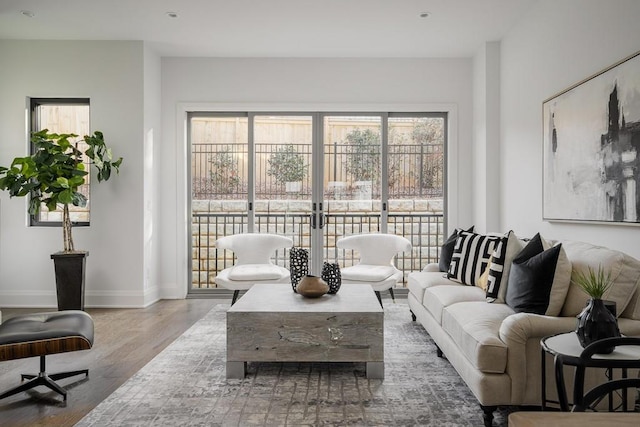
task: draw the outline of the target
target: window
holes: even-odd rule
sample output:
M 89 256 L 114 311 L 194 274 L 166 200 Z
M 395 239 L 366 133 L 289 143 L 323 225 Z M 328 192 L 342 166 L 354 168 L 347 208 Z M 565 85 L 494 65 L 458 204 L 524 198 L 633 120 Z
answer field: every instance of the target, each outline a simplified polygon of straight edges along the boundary
M 83 152 L 87 147 L 85 143 L 79 140 L 90 133 L 89 115 L 89 99 L 85 98 L 30 98 L 30 121 L 31 131 L 38 131 L 46 129 L 54 133 L 70 133 L 79 135 L 77 148 Z M 80 188 L 80 192 L 85 195 L 88 201 L 86 207 L 77 207 L 72 205 L 69 207 L 71 220 L 74 226 L 88 226 L 90 221 L 90 175 L 86 175 L 85 184 Z M 30 217 L 30 224 L 36 226 L 54 226 L 61 225 L 62 219 L 62 207 L 50 212 L 44 204 L 39 214 Z M 90 170 L 88 162 L 85 170 Z M 34 146 L 29 149 L 33 151 Z
M 337 261 L 343 266 L 354 265 L 358 256 L 355 252 L 338 249 L 335 244 L 340 237 L 356 233 L 383 232 L 404 236 L 413 243 L 413 251 L 395 257 L 395 265 L 406 274 L 419 270 L 428 263 L 437 262 L 444 236 L 447 127 L 447 112 L 402 113 L 398 112 L 353 112 L 336 114 L 328 112 L 212 112 L 189 112 L 188 129 L 190 153 L 191 221 L 187 241 L 190 246 L 191 284 L 190 293 L 216 292 L 215 276 L 235 263 L 233 252 L 216 249 L 213 242 L 226 235 L 248 232 L 283 234 L 293 238 L 295 246 L 309 250 L 310 271 L 320 271 L 324 261 Z M 288 253 L 280 250 L 271 260 L 287 268 Z

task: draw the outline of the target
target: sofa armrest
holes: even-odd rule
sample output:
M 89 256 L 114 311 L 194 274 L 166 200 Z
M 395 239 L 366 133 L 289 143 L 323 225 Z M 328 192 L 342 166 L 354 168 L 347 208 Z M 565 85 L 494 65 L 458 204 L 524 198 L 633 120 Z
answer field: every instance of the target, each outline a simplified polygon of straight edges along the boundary
M 567 332 L 574 330 L 576 326 L 576 317 L 562 317 L 548 316 L 529 313 L 516 313 L 504 319 L 500 328 L 500 338 L 511 348 L 510 343 L 519 344 L 525 344 L 529 338 L 542 338 L 546 336 Z
M 543 337 L 556 334 L 573 331 L 576 325 L 576 317 L 556 317 L 525 313 L 516 313 L 506 318 L 502 323 L 500 329 L 500 338 L 507 345 L 508 349 L 506 373 L 511 377 L 513 402 L 520 402 L 524 397 L 529 381 L 539 382 L 540 372 L 540 341 Z
M 429 263 L 424 267 L 422 271 L 425 272 L 439 272 L 439 265 L 436 263 Z

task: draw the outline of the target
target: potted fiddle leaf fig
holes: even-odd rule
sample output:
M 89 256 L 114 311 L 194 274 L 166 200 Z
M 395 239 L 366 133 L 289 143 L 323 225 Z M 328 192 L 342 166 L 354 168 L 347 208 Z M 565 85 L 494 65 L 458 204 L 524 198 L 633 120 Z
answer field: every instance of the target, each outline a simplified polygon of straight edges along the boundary
M 62 222 L 63 238 L 63 250 L 51 255 L 54 261 L 59 309 L 84 309 L 84 272 L 85 262 L 88 252 L 75 250 L 72 235 L 72 224 L 69 213 L 69 205 L 85 207 L 88 199 L 78 190 L 85 182 L 85 178 L 88 173 L 83 162 L 83 157 L 87 158 L 96 169 L 98 182 L 109 180 L 114 169 L 117 173 L 122 162 L 122 157 L 114 161 L 111 150 L 107 147 L 102 133 L 97 131 L 80 139 L 88 146 L 82 153 L 77 147 L 77 135 L 49 133 L 47 129 L 32 133 L 31 140 L 33 151 L 31 155 L 24 157 L 16 157 L 9 167 L 0 166 L 0 190 L 7 190 L 12 198 L 30 196 L 28 211 L 30 215 L 39 215 L 43 203 L 51 212 L 61 205 L 63 212 Z

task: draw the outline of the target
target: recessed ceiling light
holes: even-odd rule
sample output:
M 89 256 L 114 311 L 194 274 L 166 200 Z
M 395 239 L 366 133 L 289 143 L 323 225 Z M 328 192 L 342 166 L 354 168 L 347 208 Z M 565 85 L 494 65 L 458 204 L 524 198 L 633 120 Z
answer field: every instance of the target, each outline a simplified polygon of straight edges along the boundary
M 19 12 L 26 17 L 31 18 L 35 16 L 34 12 L 27 10 L 23 10 Z
M 419 17 L 422 18 L 428 18 L 430 16 L 430 12 L 423 12 L 419 14 Z
M 173 12 L 169 11 L 170 12 L 166 12 L 166 15 L 170 18 L 178 18 L 178 16 L 179 16 L 177 12 Z

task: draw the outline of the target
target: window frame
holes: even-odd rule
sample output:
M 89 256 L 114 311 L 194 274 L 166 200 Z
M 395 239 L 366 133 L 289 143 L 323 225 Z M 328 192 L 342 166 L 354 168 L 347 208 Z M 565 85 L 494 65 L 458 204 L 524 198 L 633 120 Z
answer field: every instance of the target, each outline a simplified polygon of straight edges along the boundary
M 78 105 L 90 107 L 90 98 L 46 98 L 28 97 L 29 109 L 29 128 L 28 137 L 29 155 L 34 154 L 34 145 L 31 141 L 31 133 L 36 132 L 41 130 L 40 125 L 40 118 L 38 112 L 38 107 L 45 105 L 63 105 L 67 106 Z M 42 221 L 39 215 L 29 214 L 29 226 L 48 227 L 62 227 L 62 221 Z M 78 226 L 83 227 L 90 226 L 90 206 L 89 209 L 89 221 L 71 221 L 74 227 Z M 88 183 L 89 191 L 87 195 L 88 201 L 91 189 L 90 178 Z

